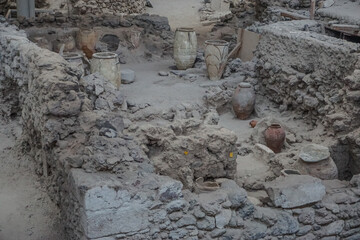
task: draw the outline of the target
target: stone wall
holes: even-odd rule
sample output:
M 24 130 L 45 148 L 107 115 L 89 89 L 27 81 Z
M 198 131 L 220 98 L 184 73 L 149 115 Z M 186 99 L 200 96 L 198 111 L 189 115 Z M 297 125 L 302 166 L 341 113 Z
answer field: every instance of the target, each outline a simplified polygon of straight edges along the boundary
M 50 196 L 59 204 L 69 239 L 100 239 L 104 240 L 127 239 L 266 239 L 359 239 L 360 229 L 360 188 L 359 176 L 355 176 L 351 183 L 338 181 L 322 181 L 309 176 L 291 181 L 280 179 L 286 186 L 270 183 L 268 189 L 271 199 L 262 199 L 262 207 L 254 205 L 249 199 L 245 190 L 241 188 L 232 180 L 224 180 L 217 191 L 198 194 L 183 189 L 183 183 L 155 173 L 153 166 L 133 137 L 122 134 L 123 127 L 121 106 L 123 101 L 122 94 L 100 75 L 91 75 L 81 79 L 79 70 L 67 63 L 57 54 L 38 47 L 27 39 L 24 32 L 19 31 L 1 20 L 0 31 L 0 85 L 13 94 L 11 98 L 17 97 L 18 101 L 12 101 L 1 93 L 2 102 L 0 106 L 12 105 L 11 109 L 22 108 L 21 116 L 23 127 L 23 145 L 37 163 L 37 171 L 47 184 Z M 284 203 L 288 192 L 296 194 L 298 201 L 291 209 L 278 203 Z M 296 191 L 297 187 L 306 186 L 305 191 Z
M 145 8 L 146 0 L 104 0 L 106 1 L 98 0 L 71 0 L 72 10 L 74 14 L 109 14 L 113 15 L 128 14 L 140 14 L 145 13 Z M 7 10 L 11 8 L 12 9 L 16 9 L 16 0 L 0 0 L 0 14 L 5 15 Z M 41 8 L 48 7 L 49 5 L 48 1 L 44 0 L 36 0 L 35 2 L 36 8 Z
M 257 7 L 260 8 L 264 9 L 271 6 L 287 7 L 294 8 L 308 8 L 310 5 L 310 0 L 270 0 L 256 0 Z
M 104 0 L 106 1 L 100 0 L 72 0 L 73 9 L 75 14 L 111 14 L 115 15 L 124 14 L 140 14 L 145 13 L 145 8 L 146 0 Z
M 351 130 L 360 125 L 358 121 L 348 121 L 352 119 L 358 119 L 359 106 L 357 102 L 357 94 L 358 70 L 356 66 L 359 62 L 359 52 L 358 45 L 320 34 L 321 26 L 311 21 L 293 21 L 289 22 L 281 22 L 260 28 L 262 37 L 255 54 L 259 60 L 257 66 L 258 74 L 261 79 L 261 92 L 278 104 L 282 110 L 294 110 L 315 123 L 322 123 L 338 132 Z
M 360 174 L 360 167 L 358 154 L 359 146 L 355 143 L 358 136 L 358 132 L 360 112 L 359 98 L 360 66 L 360 51 L 358 45 L 321 34 L 321 25 L 311 21 L 293 21 L 289 22 L 281 22 L 260 28 L 262 36 L 256 55 L 259 60 L 257 64 L 257 71 L 259 79 L 259 93 L 266 96 L 279 105 L 282 111 L 290 110 L 299 113 L 303 119 L 315 125 L 322 125 L 326 127 L 329 136 L 338 135 L 338 140 L 332 147 L 332 156 L 339 169 L 341 179 L 348 179 L 354 174 Z

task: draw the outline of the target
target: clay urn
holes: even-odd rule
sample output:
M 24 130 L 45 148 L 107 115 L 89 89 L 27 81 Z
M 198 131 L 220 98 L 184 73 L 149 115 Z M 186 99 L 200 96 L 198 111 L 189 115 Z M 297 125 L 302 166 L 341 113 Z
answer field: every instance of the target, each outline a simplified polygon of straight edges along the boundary
M 235 91 L 232 99 L 232 103 L 233 109 L 237 118 L 243 120 L 248 119 L 251 114 L 253 111 L 255 103 L 255 97 L 256 99 L 255 93 L 251 85 L 251 84 L 243 82 L 239 84 Z
M 174 45 L 174 59 L 178 70 L 185 70 L 192 67 L 193 66 L 196 59 L 197 53 L 197 38 L 196 33 L 193 28 L 179 28 L 175 30 Z
M 338 169 L 334 161 L 331 157 L 330 152 L 328 147 L 316 144 L 308 144 L 302 148 L 299 155 L 300 159 L 298 164 L 302 171 L 309 175 L 325 180 L 335 179 L 338 178 Z
M 271 124 L 267 129 L 265 132 L 265 138 L 266 144 L 270 149 L 274 151 L 274 153 L 280 153 L 282 148 L 284 144 L 285 138 L 286 136 L 285 131 L 281 126 L 280 124 Z

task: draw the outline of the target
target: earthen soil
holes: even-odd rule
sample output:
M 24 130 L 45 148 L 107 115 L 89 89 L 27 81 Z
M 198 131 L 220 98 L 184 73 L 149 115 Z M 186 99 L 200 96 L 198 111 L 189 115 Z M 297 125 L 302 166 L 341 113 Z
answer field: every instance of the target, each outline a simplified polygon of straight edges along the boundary
M 20 136 L 21 129 L 16 120 L 8 124 L 0 120 L 0 202 L 0 240 L 58 240 L 64 239 L 61 225 L 59 219 L 59 210 L 55 204 L 50 199 L 36 174 L 35 174 L 32 160 L 19 153 L 16 139 Z

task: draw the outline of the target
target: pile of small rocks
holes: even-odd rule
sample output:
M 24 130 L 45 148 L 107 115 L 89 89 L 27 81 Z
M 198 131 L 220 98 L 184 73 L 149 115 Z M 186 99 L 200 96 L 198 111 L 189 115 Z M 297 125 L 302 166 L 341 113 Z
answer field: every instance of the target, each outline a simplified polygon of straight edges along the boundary
M 116 15 L 121 14 L 141 14 L 145 12 L 145 8 L 146 2 L 145 0 L 107 0 L 103 1 L 101 0 L 72 0 L 73 5 L 75 13 L 83 14 L 103 14 L 103 13 Z

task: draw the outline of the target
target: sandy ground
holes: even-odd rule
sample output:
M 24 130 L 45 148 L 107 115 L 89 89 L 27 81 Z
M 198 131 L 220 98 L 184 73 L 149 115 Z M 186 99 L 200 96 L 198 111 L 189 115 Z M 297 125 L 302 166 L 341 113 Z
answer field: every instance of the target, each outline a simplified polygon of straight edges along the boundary
M 24 157 L 18 157 L 14 150 L 16 139 L 19 136 L 20 128 L 15 121 L 9 124 L 2 121 L 0 126 L 0 240 L 65 240 L 59 220 L 59 210 L 51 201 L 34 172 L 32 161 Z
M 179 1 L 175 0 L 150 0 L 154 8 L 147 8 L 147 12 L 150 14 L 155 14 L 169 18 L 169 23 L 173 31 L 174 30 L 179 27 L 192 27 L 197 28 L 202 25 L 200 23 L 200 18 L 198 12 L 199 9 L 202 5 L 200 0 L 183 0 Z
M 162 112 L 163 110 L 168 111 L 171 107 L 183 104 L 197 104 L 202 105 L 203 103 L 202 98 L 205 93 L 205 88 L 200 87 L 198 83 L 204 81 L 204 80 L 200 78 L 195 82 L 190 82 L 189 80 L 185 80 L 172 75 L 165 77 L 159 76 L 157 72 L 162 71 L 169 72 L 174 64 L 173 59 L 160 61 L 135 64 L 122 65 L 121 68 L 124 69 L 128 68 L 134 70 L 136 74 L 136 81 L 129 85 L 123 84 L 121 87 L 127 99 L 137 104 L 144 104 L 148 103 L 151 104 L 150 108 L 152 112 Z

